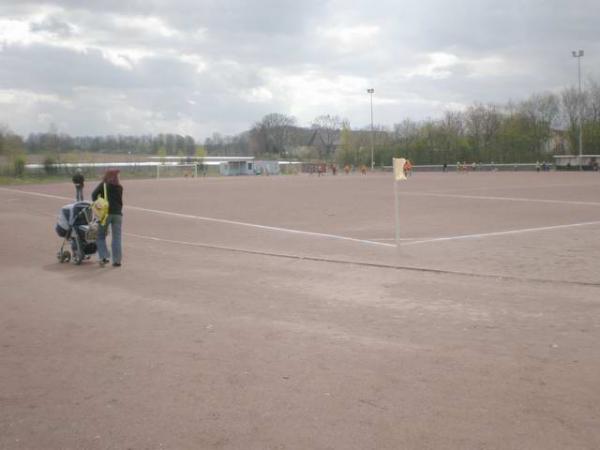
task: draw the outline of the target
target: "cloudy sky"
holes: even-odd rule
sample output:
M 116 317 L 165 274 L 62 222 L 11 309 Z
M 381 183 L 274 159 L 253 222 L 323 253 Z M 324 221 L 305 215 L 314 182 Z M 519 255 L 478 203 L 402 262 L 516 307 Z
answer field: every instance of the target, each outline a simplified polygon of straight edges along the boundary
M 253 0 L 68 0 L 54 1 L 0 0 L 0 121 L 21 134 L 48 130 L 53 123 L 59 130 L 73 135 L 130 134 L 177 132 L 202 140 L 216 132 L 227 135 L 244 131 L 266 114 L 276 112 L 295 116 L 300 125 L 308 125 L 317 115 L 328 114 L 348 118 L 353 127 L 364 127 L 371 121 L 368 89 L 373 86 L 374 123 L 389 126 L 408 117 L 416 120 L 440 116 L 447 109 L 459 109 L 476 102 L 498 102 L 524 99 L 533 92 L 558 91 L 577 82 L 577 62 L 570 51 L 584 48 L 583 77 L 600 78 L 600 1 L 596 0 L 410 0 Z

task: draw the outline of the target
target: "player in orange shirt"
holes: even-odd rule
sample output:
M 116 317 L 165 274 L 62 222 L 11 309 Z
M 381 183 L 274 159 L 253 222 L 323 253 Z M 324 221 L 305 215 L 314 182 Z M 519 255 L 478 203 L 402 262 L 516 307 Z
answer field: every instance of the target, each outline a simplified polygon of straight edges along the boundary
M 411 175 L 412 167 L 411 161 L 407 159 L 405 162 L 403 169 L 404 171 L 405 176 L 407 176 L 407 177 Z

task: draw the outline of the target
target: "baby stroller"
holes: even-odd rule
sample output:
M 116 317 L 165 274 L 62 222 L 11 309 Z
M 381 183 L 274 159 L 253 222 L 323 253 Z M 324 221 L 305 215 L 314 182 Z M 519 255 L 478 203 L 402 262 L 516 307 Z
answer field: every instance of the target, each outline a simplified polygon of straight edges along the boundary
M 93 215 L 90 202 L 81 201 L 63 206 L 59 213 L 55 229 L 58 236 L 63 238 L 62 244 L 57 254 L 57 258 L 60 263 L 68 262 L 72 259 L 72 263 L 80 265 L 84 259 L 89 259 L 97 250 L 96 239 L 98 228 L 98 224 Z

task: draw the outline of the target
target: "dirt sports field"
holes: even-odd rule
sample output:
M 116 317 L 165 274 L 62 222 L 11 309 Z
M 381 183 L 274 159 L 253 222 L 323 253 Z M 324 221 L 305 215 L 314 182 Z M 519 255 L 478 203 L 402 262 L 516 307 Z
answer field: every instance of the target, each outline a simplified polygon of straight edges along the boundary
M 393 183 L 390 174 L 145 180 L 125 181 L 124 267 L 104 267 L 90 260 L 79 266 L 58 263 L 55 257 L 60 241 L 53 229 L 58 210 L 75 193 L 72 184 L 0 188 L 0 449 L 600 449 L 600 176 L 596 173 L 417 173 L 399 187 L 401 246 L 394 247 Z

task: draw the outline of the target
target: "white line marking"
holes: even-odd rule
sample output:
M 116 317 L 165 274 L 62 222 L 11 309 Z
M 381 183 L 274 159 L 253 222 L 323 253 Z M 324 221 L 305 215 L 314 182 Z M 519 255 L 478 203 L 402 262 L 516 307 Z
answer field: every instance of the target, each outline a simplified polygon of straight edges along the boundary
M 554 184 L 530 185 L 514 185 L 492 186 L 478 186 L 449 189 L 444 193 L 458 193 L 462 192 L 485 191 L 512 190 L 526 189 L 535 190 L 553 188 L 582 187 L 596 187 L 600 186 L 600 182 L 598 180 L 593 183 L 576 183 Z
M 162 215 L 219 223 L 280 232 L 295 234 L 328 238 L 332 239 L 348 241 L 371 245 L 386 247 L 395 248 L 396 244 L 389 244 L 385 243 L 359 239 L 330 234 L 305 231 L 276 227 L 229 220 L 171 212 L 132 206 L 125 206 L 124 210 L 134 210 Z M 64 200 L 73 201 L 72 198 L 34 192 L 18 190 L 14 189 L 0 188 L 0 190 L 11 192 L 15 192 L 48 198 L 54 198 Z
M 257 255 L 288 258 L 297 260 L 308 261 L 324 262 L 340 264 L 347 264 L 386 269 L 413 271 L 438 274 L 457 275 L 472 277 L 510 280 L 514 280 L 524 282 L 531 282 L 590 286 L 599 287 L 600 283 L 549 279 L 525 278 L 500 274 L 492 274 L 469 272 L 464 272 L 426 267 L 394 265 L 374 262 L 345 260 L 322 257 L 284 253 L 278 253 L 223 246 L 218 246 L 197 242 L 179 241 L 129 233 L 123 233 L 128 236 L 160 242 L 172 243 L 181 245 L 239 252 Z
M 224 246 L 220 245 L 214 245 L 209 243 L 185 241 L 162 238 L 152 236 L 136 234 L 135 233 L 123 232 L 124 235 L 141 239 L 149 240 L 157 242 L 161 242 L 182 245 L 195 247 L 199 247 L 215 249 L 222 250 L 227 250 L 239 252 L 253 253 L 260 254 L 267 254 L 263 252 L 258 250 L 253 250 L 235 247 Z M 279 256 L 291 257 L 295 257 L 298 255 L 294 255 L 285 253 L 280 253 Z
M 236 225 L 289 233 L 331 238 L 335 239 L 388 247 L 395 248 L 397 244 L 389 244 L 368 240 L 363 240 L 335 235 L 274 227 L 220 219 L 176 213 L 133 206 L 130 206 L 125 209 L 131 209 L 158 214 L 200 220 Z M 412 240 L 412 242 L 401 243 L 400 246 L 405 246 L 436 242 L 471 239 L 516 234 L 540 231 L 545 231 L 575 227 L 600 225 L 599 221 L 570 224 L 495 232 L 472 234 L 416 240 Z M 48 194 L 4 188 L 0 188 L 2 191 L 22 193 L 36 196 L 66 200 L 72 200 L 72 198 Z M 415 194 L 419 195 L 453 196 L 444 194 Z M 461 197 L 484 199 L 488 197 L 466 196 Z M 514 200 L 510 198 L 498 197 L 498 199 L 505 200 Z M 170 241 L 174 243 L 182 243 L 184 242 Z M 550 199 L 543 202 L 553 202 Z M 591 203 L 596 205 L 600 205 L 600 203 Z M 586 205 L 592 202 L 585 202 Z M 157 237 L 152 239 L 160 240 Z
M 208 217 L 163 211 L 133 206 L 129 206 L 127 209 L 131 209 L 158 214 L 212 222 L 268 230 L 296 234 L 329 238 L 333 239 L 350 241 L 365 244 L 389 247 L 395 247 L 395 245 L 372 241 L 330 234 L 297 230 L 249 223 Z
M 0 190 L 13 193 L 19 193 L 48 198 L 52 198 L 70 201 L 74 202 L 75 200 L 73 198 L 54 195 L 49 194 L 45 194 L 36 192 L 26 191 L 16 189 L 4 188 L 0 187 Z
M 372 239 L 368 239 L 368 241 L 396 241 L 396 239 L 394 238 L 376 238 Z M 401 238 L 398 240 L 405 241 L 412 241 L 416 240 L 427 239 L 425 238 Z
M 533 202 L 555 204 L 586 205 L 584 206 L 600 206 L 600 202 L 577 201 L 561 200 L 536 199 L 530 198 L 517 198 L 511 197 L 489 196 L 466 195 L 454 194 L 431 193 L 419 192 L 405 192 L 400 192 L 400 195 L 426 196 L 441 197 L 486 200 L 515 201 L 513 202 Z
M 402 246 L 406 246 L 426 243 L 446 241 L 470 239 L 517 234 L 532 232 L 553 230 L 576 227 L 600 225 L 600 221 L 595 221 L 593 222 L 586 222 L 571 224 L 559 225 L 542 227 L 523 229 L 486 233 L 463 235 L 426 239 L 400 244 Z

